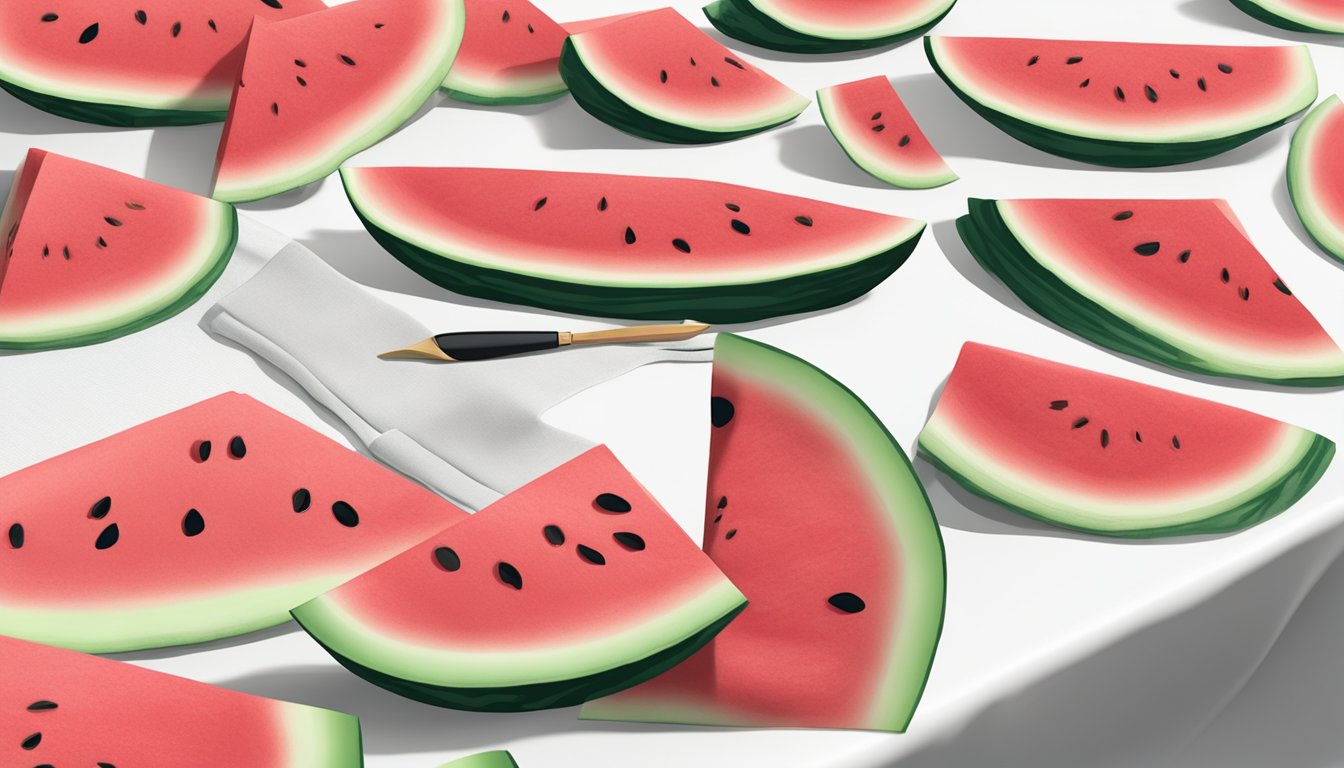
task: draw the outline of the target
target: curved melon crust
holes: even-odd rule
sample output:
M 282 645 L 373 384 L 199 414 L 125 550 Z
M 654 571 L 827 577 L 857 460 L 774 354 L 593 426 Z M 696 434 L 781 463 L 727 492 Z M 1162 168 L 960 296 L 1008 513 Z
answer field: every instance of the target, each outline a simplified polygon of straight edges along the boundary
M 1344 8 L 1336 4 L 1329 8 L 1329 13 L 1320 12 L 1309 6 L 1318 5 L 1324 12 L 1325 6 L 1323 0 L 1243 0 L 1230 0 L 1233 4 L 1248 15 L 1273 26 L 1294 31 L 1333 34 L 1344 34 Z
M 438 767 L 440 768 L 520 768 L 509 751 L 501 750 L 492 751 L 479 753 L 455 760 Z
M 800 53 L 825 53 L 851 51 L 895 45 L 923 34 L 940 22 L 951 10 L 957 0 L 917 0 L 914 9 L 902 8 L 885 21 L 865 20 L 861 23 L 827 24 L 823 19 L 810 19 L 797 16 L 774 0 L 715 0 L 703 8 L 705 15 L 718 30 L 731 37 L 769 49 Z
M 1344 218 L 1340 214 L 1340 201 L 1344 201 L 1344 166 L 1339 165 L 1344 156 L 1344 104 L 1337 95 L 1332 95 L 1317 106 L 1298 126 L 1291 145 L 1287 170 L 1287 183 L 1296 212 L 1313 240 L 1336 259 L 1344 260 Z M 1335 201 L 1336 210 L 1333 214 L 1328 208 L 1327 200 Z
M 1119 131 L 1110 122 L 1090 122 L 1085 119 L 1027 109 L 1014 101 L 1014 94 L 984 89 L 962 71 L 949 45 L 966 38 L 925 37 L 925 53 L 934 70 L 962 101 L 983 118 L 1014 138 L 1043 151 L 1083 162 L 1118 167 L 1151 167 L 1187 163 L 1224 153 L 1281 126 L 1310 107 L 1317 95 L 1317 75 L 1307 46 L 1292 46 L 1291 73 L 1284 78 L 1287 84 L 1276 103 L 1264 105 L 1260 111 L 1243 115 L 1217 115 L 1199 123 L 1184 123 L 1174 120 L 1151 120 L 1145 126 Z M 1138 46 L 1161 45 L 1178 49 L 1186 46 L 1163 44 L 1133 44 Z M 1080 45 L 1125 45 L 1079 41 Z
M 901 188 L 924 189 L 945 185 L 959 179 L 957 175 L 937 154 L 886 78 L 880 76 L 817 90 L 817 102 L 824 122 L 847 156 L 861 169 L 880 180 Z M 903 133 L 911 151 L 927 155 L 922 160 L 899 158 L 891 154 L 899 149 L 877 142 L 874 126 L 879 125 L 893 132 L 886 137 L 895 142 L 895 135 Z M 877 106 L 862 113 L 862 120 L 855 113 L 856 103 L 846 103 L 847 99 L 866 99 Z M 883 123 L 875 123 L 872 115 L 884 115 Z
M 1137 305 L 1127 305 L 1124 297 L 1088 286 L 1088 275 L 1065 268 L 1037 245 L 1034 250 L 1026 244 L 1033 241 L 1029 233 L 1016 230 L 999 201 L 970 199 L 970 214 L 957 220 L 957 230 L 975 259 L 1037 312 L 1054 323 L 1089 340 L 1122 353 L 1189 371 L 1294 386 L 1336 386 L 1344 384 L 1344 352 L 1334 345 L 1313 355 L 1294 354 L 1274 348 L 1253 348 L 1242 342 L 1231 342 L 1193 333 L 1177 324 L 1166 324 Z
M 286 759 L 281 765 L 285 768 L 302 768 L 319 765 L 332 767 L 347 766 L 354 768 L 363 764 L 363 739 L 358 720 L 342 712 L 278 701 L 278 716 L 281 721 Z

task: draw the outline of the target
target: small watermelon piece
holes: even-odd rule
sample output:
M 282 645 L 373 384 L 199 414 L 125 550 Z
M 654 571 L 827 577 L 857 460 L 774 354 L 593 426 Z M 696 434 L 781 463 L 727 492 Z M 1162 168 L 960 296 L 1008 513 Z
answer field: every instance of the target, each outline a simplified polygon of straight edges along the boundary
M 596 447 L 397 557 L 292 611 L 299 623 L 342 664 L 360 676 L 401 695 L 440 706 L 483 711 L 520 711 L 569 706 L 628 687 L 667 670 L 700 648 L 740 612 L 746 600 L 606 448 Z
M 826 125 L 850 159 L 867 173 L 894 186 L 913 189 L 932 188 L 950 183 L 958 178 L 925 136 L 886 77 L 877 76 L 817 90 L 817 102 Z
M 0 636 L 0 731 L 6 738 L 0 752 L 4 766 L 43 768 L 73 766 L 108 768 L 140 766 L 235 766 L 251 768 L 358 768 L 363 764 L 359 721 L 348 714 L 245 694 L 120 662 Z
M 1324 250 L 1338 259 L 1344 260 L 1344 106 L 1338 96 L 1332 95 L 1315 108 L 1297 128 L 1290 149 L 1287 174 L 1288 186 L 1295 209 L 1309 234 Z
M 520 768 L 509 751 L 498 750 L 480 753 L 456 760 L 439 767 L 441 768 Z
M 704 7 L 704 12 L 714 26 L 725 34 L 751 44 L 777 50 L 802 53 L 823 53 L 858 50 L 892 45 L 922 34 L 933 27 L 951 10 L 956 0 L 717 0 Z
M 1344 6 L 1336 0 L 1231 0 L 1236 7 L 1263 22 L 1285 29 L 1296 31 L 1344 34 Z
M 852 392 L 809 363 L 769 346 L 722 333 L 716 342 L 710 413 L 712 428 L 704 537 L 705 551 L 751 601 L 740 617 L 697 655 L 649 683 L 584 706 L 583 718 L 756 727 L 817 727 L 904 731 L 921 697 L 941 631 L 946 583 L 943 543 L 926 495 L 905 454 L 874 413 Z
M 713 323 L 742 322 L 835 306 L 859 297 L 884 280 L 908 258 L 924 229 L 923 222 L 716 182 L 632 176 L 481 168 L 342 168 L 347 196 L 364 224 L 384 248 L 426 278 L 458 293 L 576 313 L 649 319 L 690 318 Z
M 42 349 L 100 342 L 151 326 L 189 307 L 213 285 L 228 263 L 237 239 L 237 216 L 230 205 L 57 154 L 31 148 L 15 174 L 10 194 L 0 215 L 0 232 L 4 233 L 5 247 L 0 256 L 0 348 Z
M 568 32 L 527 0 L 467 0 L 465 30 L 460 49 L 442 86 L 451 97 L 462 101 L 485 104 L 522 104 L 546 101 L 562 96 L 568 90 L 559 74 L 559 55 Z
M 1013 137 L 1038 149 L 1085 162 L 1122 167 L 1148 167 L 1190 162 L 1222 153 L 1272 130 L 1308 108 L 1317 96 L 1317 77 L 1306 46 L 1242 47 L 1002 38 L 929 37 L 924 41 L 930 63 L 952 90 L 978 114 Z
M 320 0 L 212 0 L 207 3 L 185 3 L 180 0 L 6 0 L 0 4 L 0 87 L 38 108 L 70 119 L 115 126 L 186 125 L 224 120 L 241 60 L 241 47 L 253 19 L 279 20 L 325 8 Z
M 920 453 L 970 491 L 1023 514 L 1063 527 L 1112 536 L 1141 537 L 1223 533 L 1245 529 L 1285 511 L 1315 485 L 1334 457 L 1333 442 L 1307 430 L 1215 402 L 994 347 L 967 342 L 919 440 Z
M 316 181 L 334 171 L 344 160 L 385 138 L 416 112 L 445 79 L 464 33 L 463 0 L 357 0 L 319 12 L 280 22 L 255 24 L 246 42 L 246 54 L 217 153 L 213 197 L 238 202 L 264 198 Z
M 1258 252 L 1222 200 L 970 200 L 970 214 L 957 221 L 958 232 L 975 258 L 1036 312 L 1068 330 L 1115 351 L 1186 370 L 1293 386 L 1332 386 L 1344 383 L 1344 353 Z
M 619 130 L 658 141 L 689 144 L 723 141 L 750 135 L 792 120 L 809 104 L 808 100 L 705 34 L 674 9 L 665 8 L 627 17 L 568 37 L 563 48 L 559 69 L 574 98 L 584 110 Z
M 228 392 L 0 478 L 0 528 L 9 535 L 0 544 L 0 632 L 39 642 L 92 652 L 116 652 L 214 640 L 272 626 L 287 620 L 289 610 L 398 553 L 465 514 L 436 495 L 247 396 Z

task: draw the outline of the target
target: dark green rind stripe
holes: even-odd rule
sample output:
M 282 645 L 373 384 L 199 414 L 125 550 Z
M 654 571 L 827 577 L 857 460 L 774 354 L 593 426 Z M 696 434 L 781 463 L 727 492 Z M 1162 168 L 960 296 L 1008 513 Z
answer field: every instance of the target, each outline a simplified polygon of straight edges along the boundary
M 229 205 L 229 240 L 214 257 L 211 270 L 194 283 L 186 288 L 182 295 L 170 305 L 159 311 L 148 314 L 116 327 L 100 331 L 35 342 L 31 342 L 0 338 L 0 349 L 40 350 L 73 347 L 103 342 L 142 330 L 176 315 L 199 300 L 213 285 L 226 268 L 235 249 L 238 237 L 238 222 L 236 209 Z
M 116 127 L 146 127 L 192 125 L 224 121 L 228 109 L 210 111 L 153 109 L 73 100 L 30 90 L 11 82 L 0 80 L 0 87 L 21 100 L 37 108 L 58 116 L 83 122 Z
M 1336 31 L 1327 30 L 1300 23 L 1279 15 L 1250 0 L 1231 0 L 1232 4 L 1245 13 L 1264 23 L 1283 29 L 1302 32 L 1329 34 L 1342 34 Z
M 744 603 L 688 639 L 637 662 L 616 667 L 594 675 L 532 685 L 489 688 L 459 688 L 408 681 L 386 675 L 341 655 L 310 633 L 338 662 L 355 674 L 377 685 L 400 695 L 432 705 L 463 710 L 489 712 L 519 712 L 572 706 L 626 689 L 659 675 L 688 658 L 727 626 L 748 605 Z M 296 613 L 295 617 L 302 626 L 302 618 Z
M 1017 119 L 986 106 L 957 87 L 940 66 L 931 46 L 931 38 L 925 37 L 925 49 L 927 58 L 935 71 L 955 94 L 975 112 L 1008 135 L 1028 145 L 1046 152 L 1085 163 L 1126 168 L 1154 167 L 1189 163 L 1227 152 L 1279 127 L 1301 115 L 1307 108 L 1285 117 L 1243 132 L 1205 141 L 1189 142 L 1147 142 L 1093 139 L 1055 131 Z
M 937 456 L 920 445 L 917 453 L 970 492 L 1021 514 L 1056 526 L 1098 535 L 1126 538 L 1148 538 L 1231 533 L 1251 527 L 1286 511 L 1305 495 L 1321 478 L 1335 455 L 1335 443 L 1317 434 L 1306 455 L 1278 481 L 1253 498 L 1207 518 L 1173 526 L 1129 529 L 1088 525 L 1060 519 L 1042 510 L 1029 509 L 1006 502 L 989 490 L 978 479 L 954 472 Z M 1040 487 L 1040 496 L 1049 498 L 1049 487 Z
M 789 28 L 763 12 L 747 0 L 716 0 L 703 8 L 704 13 L 716 29 L 733 38 L 768 49 L 799 53 L 832 53 L 868 49 L 894 45 L 924 34 L 941 21 L 951 10 L 955 2 L 935 19 L 923 25 L 892 35 L 863 39 L 834 39 L 808 35 Z
M 1080 294 L 1043 266 L 1025 250 L 1003 221 L 995 200 L 968 200 L 970 214 L 957 220 L 957 229 L 968 249 L 976 260 L 1038 314 L 1069 331 L 1108 349 L 1179 369 L 1205 374 L 1300 387 L 1333 387 L 1344 385 L 1344 376 L 1267 377 L 1240 370 L 1229 370 L 1133 325 L 1103 306 Z
M 653 117 L 637 110 L 601 85 L 585 67 L 571 40 L 567 39 L 563 46 L 559 65 L 561 76 L 580 107 L 601 121 L 630 134 L 661 142 L 685 144 L 700 144 L 726 141 L 754 134 L 791 121 L 797 117 L 797 113 L 774 123 L 745 130 L 729 131 L 707 130 L 688 124 L 676 124 Z

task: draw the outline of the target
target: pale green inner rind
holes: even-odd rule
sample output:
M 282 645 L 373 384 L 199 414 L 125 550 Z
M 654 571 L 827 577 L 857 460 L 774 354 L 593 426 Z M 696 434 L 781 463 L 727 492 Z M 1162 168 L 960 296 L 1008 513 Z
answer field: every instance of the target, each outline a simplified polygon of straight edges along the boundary
M 360 768 L 363 764 L 362 735 L 359 720 L 351 715 L 320 708 L 286 702 L 276 702 L 282 718 L 286 753 L 285 762 L 275 768 Z
M 884 24 L 865 23 L 853 25 L 848 28 L 836 27 L 829 28 L 810 25 L 805 21 L 791 16 L 771 0 L 744 0 L 761 12 L 785 27 L 802 35 L 835 40 L 865 40 L 894 37 L 935 23 L 948 13 L 957 0 L 925 0 L 923 10 L 916 15 L 911 13 L 908 3 L 892 3 L 896 18 Z
M 556 71 L 544 76 L 489 79 L 474 79 L 454 69 L 450 70 L 441 87 L 451 98 L 470 103 L 503 105 L 536 103 L 558 98 L 569 90 L 560 76 L 557 66 Z
M 1298 215 L 1311 237 L 1328 253 L 1338 259 L 1344 260 L 1344 221 L 1335 220 L 1321 208 L 1316 198 L 1316 188 L 1344 187 L 1344 173 L 1338 168 L 1323 167 L 1314 154 L 1319 138 L 1317 134 L 1322 125 L 1344 108 L 1338 96 L 1332 95 L 1312 110 L 1299 125 L 1292 140 L 1287 167 L 1287 180 L 1291 198 Z
M 455 760 L 438 767 L 440 768 L 520 768 L 509 752 L 499 750 L 480 753 Z
M 0 79 L 41 97 L 98 105 L 112 108 L 123 107 L 135 110 L 150 110 L 158 112 L 188 112 L 221 113 L 227 110 L 229 103 L 229 89 L 225 87 L 212 93 L 198 93 L 184 92 L 164 93 L 154 91 L 150 82 L 141 82 L 126 90 L 121 90 L 114 84 L 106 81 L 95 83 L 82 79 L 61 78 L 56 72 L 48 70 L 30 70 L 18 65 L 17 57 L 5 55 L 0 49 Z
M 905 173 L 884 160 L 868 153 L 859 142 L 854 140 L 854 128 L 843 110 L 834 103 L 831 88 L 824 88 L 817 91 L 817 103 L 824 122 L 846 155 L 861 169 L 880 180 L 898 187 L 912 189 L 925 189 L 945 185 L 960 178 L 945 164 L 940 168 L 930 168 L 929 172 L 921 174 Z M 866 124 L 858 130 L 870 130 Z

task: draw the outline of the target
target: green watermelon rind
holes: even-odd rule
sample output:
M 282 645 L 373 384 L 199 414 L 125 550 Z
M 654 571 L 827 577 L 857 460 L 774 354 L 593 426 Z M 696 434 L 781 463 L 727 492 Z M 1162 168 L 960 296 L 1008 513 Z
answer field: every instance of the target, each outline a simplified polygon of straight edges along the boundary
M 15 81 L 0 79 L 0 87 L 22 101 L 51 114 L 80 122 L 117 127 L 139 127 L 184 126 L 224 121 L 227 114 L 227 104 L 218 109 L 155 109 L 108 103 L 80 101 L 30 89 Z
M 1017 118 L 987 106 L 961 88 L 940 64 L 934 51 L 931 36 L 924 38 L 926 56 L 934 70 L 954 94 L 982 118 L 1018 141 L 1045 152 L 1084 163 L 1123 168 L 1144 168 L 1184 164 L 1213 157 L 1241 146 L 1291 121 L 1306 111 L 1317 97 L 1314 79 L 1308 98 L 1293 112 L 1235 133 L 1206 140 L 1146 142 L 1119 137 L 1115 139 L 1094 138 L 1053 130 Z
M 347 174 L 341 173 L 349 201 L 365 228 L 384 249 L 422 277 L 453 292 L 491 300 L 589 316 L 657 320 L 693 318 L 706 323 L 741 323 L 830 308 L 853 301 L 871 291 L 904 264 L 916 247 L 926 227 L 882 251 L 838 267 L 752 283 L 714 283 L 679 287 L 643 286 L 635 284 L 599 285 L 536 276 L 503 269 L 486 268 L 423 247 L 380 225 L 365 212 Z
M 468 90 L 463 86 L 455 87 L 442 86 L 440 90 L 450 98 L 461 102 L 486 106 L 512 106 L 545 103 L 562 97 L 568 93 L 568 88 L 562 84 L 558 88 L 541 91 L 526 92 L 514 91 L 490 91 L 486 89 Z
M 938 24 L 952 9 L 957 0 L 948 0 L 945 8 L 933 19 L 901 31 L 876 37 L 858 37 L 846 39 L 815 36 L 792 29 L 762 11 L 748 0 L 715 0 L 702 9 L 711 24 L 722 33 L 738 40 L 767 49 L 796 53 L 837 53 L 892 46 L 922 35 Z
M 622 131 L 639 137 L 667 143 L 688 144 L 700 144 L 720 142 L 744 137 L 793 121 L 809 104 L 804 98 L 770 118 L 729 130 L 706 129 L 687 123 L 675 123 L 655 117 L 639 110 L 608 89 L 586 66 L 571 37 L 565 41 L 560 58 L 560 73 L 570 92 L 581 108 L 603 122 Z
M 1316 208 L 1311 185 L 1315 132 L 1319 123 L 1341 108 L 1340 97 L 1333 95 L 1320 103 L 1298 126 L 1291 142 L 1287 166 L 1287 186 L 1296 212 L 1311 238 L 1324 252 L 1344 262 L 1344 221 L 1332 221 L 1328 215 Z M 1327 169 L 1323 173 L 1332 174 L 1333 170 Z
M 39 350 L 71 347 L 100 343 L 145 329 L 176 315 L 192 305 L 208 292 L 228 265 L 238 240 L 238 222 L 237 213 L 233 206 L 223 203 L 214 203 L 223 213 L 221 225 L 217 231 L 202 234 L 203 248 L 209 248 L 209 254 L 202 269 L 170 299 L 159 301 L 152 305 L 141 305 L 129 312 L 84 323 L 76 328 L 59 328 L 42 333 L 21 336 L 9 335 L 0 326 L 0 349 Z M 213 242 L 204 245 L 204 238 L 212 237 Z
M 1273 5 L 1273 0 L 1231 0 L 1232 4 L 1248 15 L 1264 23 L 1283 29 L 1300 32 L 1332 34 L 1344 34 L 1344 24 L 1334 28 L 1314 25 L 1307 21 L 1297 18 L 1291 10 L 1283 9 L 1279 11 L 1271 10 L 1269 6 Z
M 281 701 L 279 711 L 283 720 L 281 731 L 287 752 L 285 764 L 358 768 L 364 764 L 362 731 L 359 719 L 347 713 L 295 703 Z
M 843 137 L 846 132 L 840 128 L 846 116 L 838 109 L 831 105 L 830 92 L 842 85 L 817 90 L 816 102 L 823 121 L 845 154 L 856 166 L 876 179 L 903 189 L 928 189 L 946 185 L 959 179 L 958 175 L 945 164 L 941 172 L 918 175 L 900 172 L 879 158 L 866 156 L 859 148 L 851 146 Z
M 440 768 L 520 768 L 511 753 L 505 750 L 492 751 L 479 753 L 455 760 L 438 767 Z
M 1297 387 L 1336 387 L 1344 384 L 1344 355 L 1338 373 L 1327 375 L 1316 372 L 1295 374 L 1288 371 L 1273 375 L 1251 371 L 1230 361 L 1220 362 L 1211 355 L 1203 355 L 1132 323 L 1071 287 L 1032 256 L 1004 222 L 995 201 L 971 198 L 968 202 L 970 212 L 956 221 L 957 230 L 974 258 L 1033 310 L 1049 321 L 1081 337 L 1108 349 L 1178 369 L 1204 374 Z
M 353 644 L 368 655 L 396 654 L 398 649 L 381 647 L 376 627 L 365 625 L 354 627 L 328 610 L 322 597 L 293 610 L 292 615 L 305 630 L 344 667 L 358 676 L 402 696 L 431 705 L 469 711 L 492 712 L 519 712 L 572 706 L 631 687 L 659 675 L 690 657 L 727 626 L 748 605 L 741 594 L 725 580 L 700 598 L 707 623 L 688 635 L 642 659 L 592 674 L 564 678 L 562 670 L 551 670 L 554 678 L 529 684 L 488 687 L 456 687 L 423 680 L 407 680 L 370 667 L 335 649 L 327 640 L 341 635 L 341 642 Z M 600 667 L 606 663 L 605 648 L 595 648 L 591 666 Z M 421 670 L 425 677 L 443 673 L 442 666 L 436 664 Z

